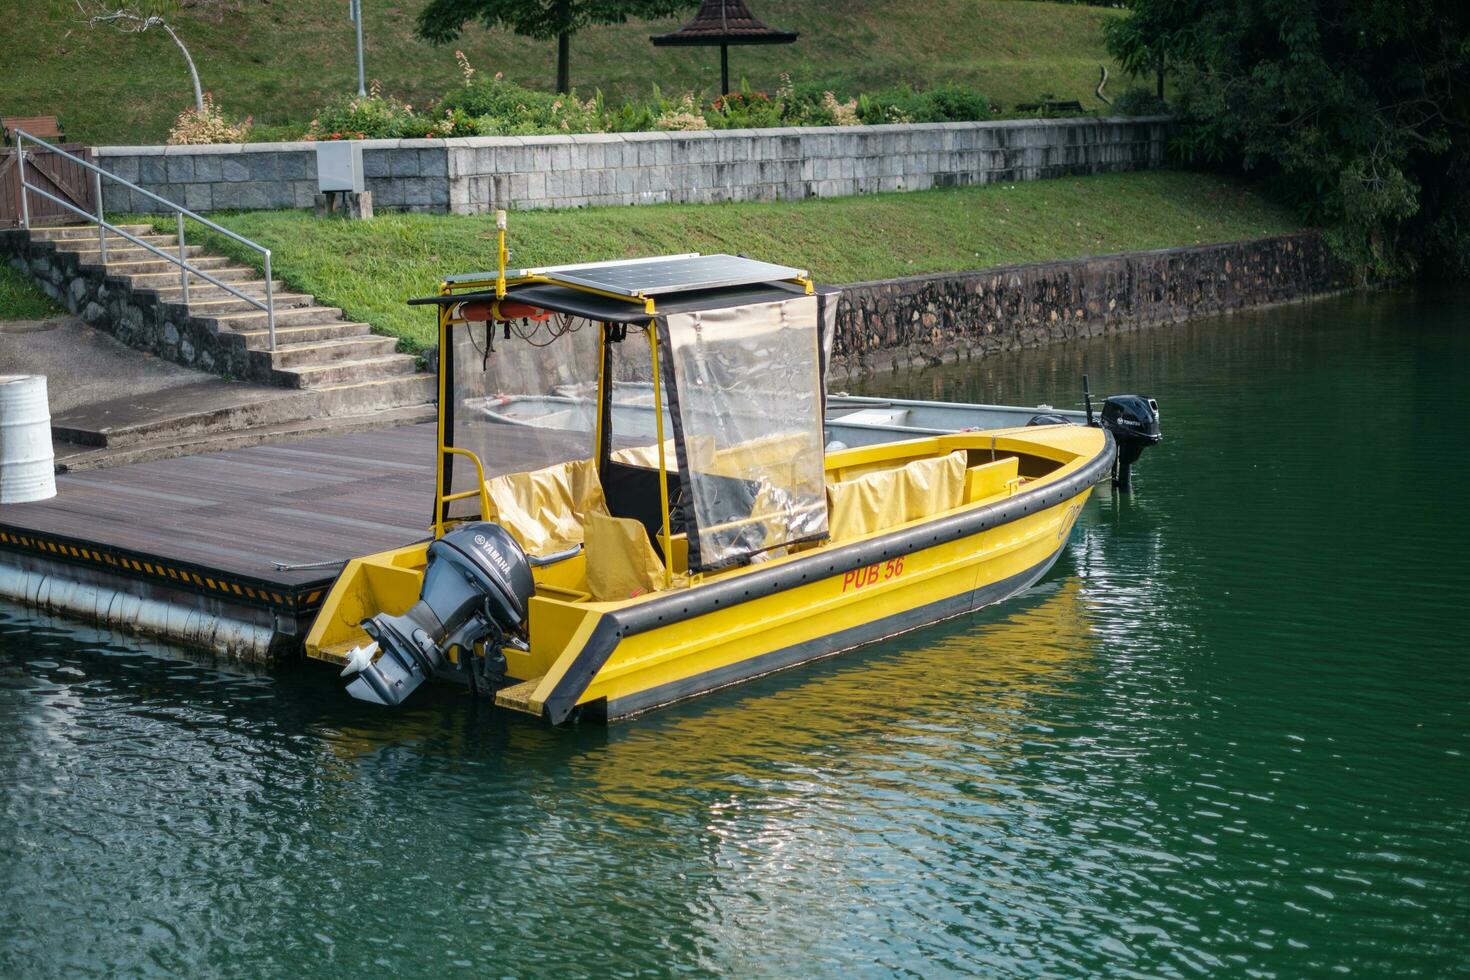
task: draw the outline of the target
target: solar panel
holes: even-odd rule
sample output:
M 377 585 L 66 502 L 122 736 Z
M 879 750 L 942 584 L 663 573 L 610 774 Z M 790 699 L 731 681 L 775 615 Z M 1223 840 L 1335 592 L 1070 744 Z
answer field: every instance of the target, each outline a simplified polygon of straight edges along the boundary
M 626 296 L 654 296 L 678 292 L 746 285 L 806 277 L 807 271 L 725 254 L 599 264 L 577 268 L 541 270 L 550 280 L 569 285 L 586 287 Z

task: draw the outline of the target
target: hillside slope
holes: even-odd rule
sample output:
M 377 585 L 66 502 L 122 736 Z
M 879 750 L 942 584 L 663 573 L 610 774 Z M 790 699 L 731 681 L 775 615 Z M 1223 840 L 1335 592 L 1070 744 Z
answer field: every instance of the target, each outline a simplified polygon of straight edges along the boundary
M 838 4 L 816 0 L 754 1 L 754 11 L 769 23 L 802 32 L 795 45 L 731 49 L 732 77 L 746 76 L 756 88 L 774 89 L 781 71 L 846 92 L 897 83 L 923 85 L 951 81 L 974 85 L 994 101 L 1009 105 L 1048 94 L 1099 106 L 1092 92 L 1103 60 L 1100 25 L 1117 12 L 1097 7 L 1016 0 L 861 0 Z M 70 4 L 48 0 L 5 0 L 0 25 L 0 115 L 60 114 L 72 139 L 97 144 L 160 142 L 177 112 L 192 103 L 187 73 L 178 50 L 165 34 L 126 35 L 84 23 Z M 353 35 L 344 0 L 195 0 L 173 20 L 198 65 L 203 85 L 227 112 L 266 124 L 304 124 L 331 94 L 356 91 Z M 367 74 L 387 91 L 420 106 L 460 80 L 452 51 L 458 46 L 477 68 L 535 87 L 551 87 L 554 73 L 554 45 L 472 27 L 456 45 L 437 48 L 412 38 L 412 25 L 422 0 L 365 0 Z M 654 82 L 667 93 L 719 87 L 717 49 L 654 48 L 646 38 L 681 23 L 676 20 L 587 29 L 572 40 L 572 79 L 582 96 L 601 88 L 610 99 L 646 94 Z

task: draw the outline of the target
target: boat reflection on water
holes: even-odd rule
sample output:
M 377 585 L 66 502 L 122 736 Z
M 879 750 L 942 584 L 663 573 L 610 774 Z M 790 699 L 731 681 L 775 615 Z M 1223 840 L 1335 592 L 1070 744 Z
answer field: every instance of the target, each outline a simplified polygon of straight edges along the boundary
M 629 725 L 587 725 L 559 736 L 534 722 L 487 710 L 466 710 L 466 696 L 448 689 L 404 715 L 363 714 L 364 725 L 343 725 L 329 746 L 340 761 L 360 760 L 388 744 L 399 749 L 415 743 L 434 753 L 494 755 L 496 766 L 526 770 L 566 763 L 588 778 L 608 803 L 617 803 L 623 794 L 646 801 L 652 793 L 678 796 L 692 781 L 750 783 L 767 780 L 784 766 L 811 766 L 814 758 L 853 759 L 872 751 L 888 754 L 895 737 L 931 741 L 938 755 L 965 751 L 965 738 L 983 738 L 986 753 L 1020 749 L 1013 733 L 1045 710 L 1044 699 L 1061 693 L 1090 663 L 1094 640 L 1079 581 L 1065 556 L 1047 580 L 1010 604 L 989 608 L 842 656 L 775 674 L 714 694 L 701 705 L 676 706 Z M 632 811 L 614 807 L 607 819 L 626 820 Z

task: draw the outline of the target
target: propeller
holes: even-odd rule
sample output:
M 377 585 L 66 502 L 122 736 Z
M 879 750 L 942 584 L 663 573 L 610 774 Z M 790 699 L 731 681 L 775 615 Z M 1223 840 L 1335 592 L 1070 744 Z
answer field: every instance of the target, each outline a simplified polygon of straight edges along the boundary
M 346 677 L 358 673 L 371 664 L 375 655 L 379 649 L 378 641 L 374 641 L 365 646 L 356 646 L 347 654 L 345 666 L 342 671 L 340 676 Z

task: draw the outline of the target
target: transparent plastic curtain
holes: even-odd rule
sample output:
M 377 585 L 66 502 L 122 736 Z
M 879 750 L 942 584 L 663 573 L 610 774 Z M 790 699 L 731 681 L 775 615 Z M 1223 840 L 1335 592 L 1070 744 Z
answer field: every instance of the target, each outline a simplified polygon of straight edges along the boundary
M 683 508 L 694 524 L 690 536 L 690 569 L 712 569 L 773 552 L 791 543 L 821 537 L 827 531 L 819 361 L 822 329 L 815 295 L 781 301 L 667 316 L 664 320 L 669 344 L 668 367 L 676 387 L 675 408 L 683 458 Z
M 648 468 L 657 468 L 657 421 L 655 417 L 652 381 L 652 357 L 647 334 L 643 328 L 629 327 L 623 340 L 609 345 L 609 379 L 612 386 L 610 444 L 614 460 Z M 663 427 L 666 441 L 665 456 L 668 469 L 678 468 L 672 444 L 673 428 L 667 396 L 662 399 Z
M 452 326 L 452 398 L 454 426 L 450 444 L 477 454 L 488 478 L 510 472 L 526 472 L 559 462 L 593 457 L 601 325 L 584 319 L 555 315 L 545 321 L 512 321 L 508 340 L 504 324 L 474 322 Z M 455 490 L 474 489 L 475 471 L 469 459 L 456 457 L 452 485 Z M 475 501 L 459 501 L 452 510 L 453 516 L 464 516 L 476 510 Z

